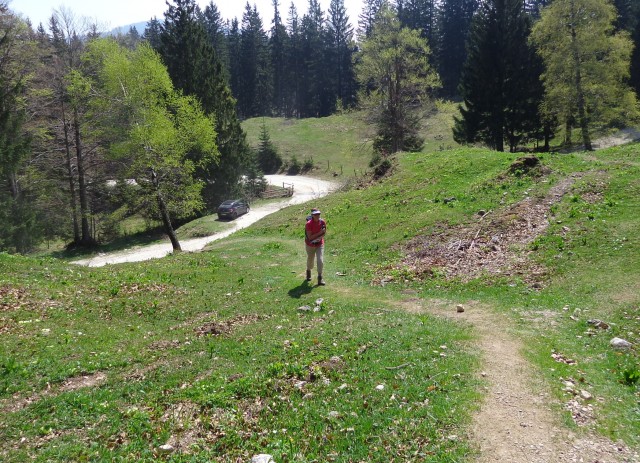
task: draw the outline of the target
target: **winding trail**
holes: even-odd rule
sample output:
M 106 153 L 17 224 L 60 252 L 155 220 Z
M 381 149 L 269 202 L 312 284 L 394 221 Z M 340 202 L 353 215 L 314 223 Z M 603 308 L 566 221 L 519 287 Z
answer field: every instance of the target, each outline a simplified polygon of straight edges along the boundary
M 506 317 L 496 314 L 491 308 L 473 301 L 466 301 L 464 313 L 457 313 L 456 304 L 451 301 L 412 299 L 401 302 L 401 307 L 409 312 L 426 313 L 472 325 L 478 335 L 477 344 L 483 358 L 482 375 L 486 383 L 486 396 L 479 410 L 475 413 L 470 433 L 472 444 L 478 452 L 477 463 L 640 463 L 640 455 L 637 449 L 630 449 L 622 443 L 613 442 L 584 428 L 574 432 L 564 425 L 554 408 L 558 405 L 556 400 L 547 392 L 547 388 L 533 366 L 523 357 L 524 344 Z
M 302 203 L 325 196 L 337 188 L 337 184 L 327 181 L 304 176 L 266 175 L 265 177 L 269 183 L 274 185 L 293 184 L 294 188 L 293 196 L 288 198 L 251 209 L 250 212 L 238 218 L 232 222 L 232 227 L 224 231 L 205 237 L 181 240 L 180 243 L 183 251 L 190 252 L 201 250 L 209 243 L 226 237 L 241 229 L 246 228 L 264 217 L 288 206 Z M 164 257 L 173 251 L 170 242 L 165 242 L 146 246 L 143 246 L 106 254 L 98 254 L 89 258 L 74 261 L 71 263 L 93 267 L 129 262 L 137 262 Z

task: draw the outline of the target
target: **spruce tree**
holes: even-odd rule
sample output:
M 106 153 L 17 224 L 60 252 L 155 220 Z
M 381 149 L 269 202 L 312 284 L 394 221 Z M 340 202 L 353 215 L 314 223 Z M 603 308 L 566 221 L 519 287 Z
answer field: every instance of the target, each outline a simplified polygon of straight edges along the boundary
M 419 132 L 421 112 L 430 99 L 430 92 L 440 84 L 429 63 L 430 50 L 425 39 L 421 37 L 418 31 L 402 27 L 395 12 L 386 5 L 380 10 L 368 40 L 362 42 L 356 66 L 356 72 L 359 82 L 369 88 L 361 103 L 366 106 L 369 118 L 376 127 L 377 133 L 373 149 L 383 157 L 401 150 L 414 151 L 421 149 L 423 140 Z
M 302 113 L 302 104 L 301 79 L 304 60 L 302 53 L 302 41 L 299 18 L 295 5 L 292 2 L 288 14 L 287 22 L 288 46 L 286 49 L 286 67 L 285 82 L 284 86 L 286 90 L 285 109 L 285 117 L 299 117 Z
M 415 29 L 420 31 L 423 38 L 427 39 L 428 43 L 433 44 L 435 36 L 435 32 L 437 9 L 437 2 L 434 0 L 397 0 L 397 6 L 398 16 L 403 25 L 411 29 Z
M 276 174 L 283 164 L 282 158 L 271 140 L 270 135 L 267 129 L 266 125 L 263 120 L 259 140 L 259 146 L 257 152 L 257 157 L 258 165 L 262 172 L 266 174 Z
M 238 110 L 242 118 L 270 115 L 272 96 L 272 78 L 267 37 L 263 29 L 262 21 L 255 6 L 251 7 L 247 2 L 243 16 L 240 37 L 240 54 L 238 58 L 240 63 L 239 76 L 240 88 L 238 94 Z
M 360 42 L 369 37 L 371 33 L 378 13 L 384 4 L 385 5 L 389 6 L 389 0 L 364 0 L 361 14 L 358 19 L 358 31 L 357 29 L 358 41 Z
M 143 39 L 149 43 L 153 49 L 158 50 L 161 48 L 160 33 L 161 35 L 161 24 L 159 20 L 154 17 L 147 22 L 145 30 L 143 34 Z
M 344 0 L 331 0 L 328 12 L 327 31 L 327 68 L 332 71 L 330 76 L 332 100 L 343 108 L 354 106 L 356 99 L 357 85 L 353 68 L 353 58 L 355 51 L 355 45 L 353 41 L 353 29 L 350 25 L 344 4 Z
M 480 141 L 498 151 L 503 151 L 506 140 L 510 151 L 514 151 L 520 142 L 536 131 L 539 119 L 536 97 L 540 95 L 537 78 L 534 52 L 528 43 L 530 20 L 524 11 L 522 0 L 489 0 L 480 7 L 473 20 L 467 44 L 467 59 L 464 65 L 460 89 L 464 102 L 460 107 L 460 118 L 455 119 L 454 138 L 458 143 L 472 143 Z
M 225 32 L 225 25 L 217 6 L 212 0 L 205 8 L 201 15 L 200 20 L 204 26 L 208 38 L 215 51 L 216 56 L 220 62 L 226 75 L 228 76 L 229 68 L 229 55 L 227 39 Z
M 28 69 L 24 54 L 30 46 L 26 40 L 28 31 L 27 26 L 9 10 L 6 4 L 0 3 L 0 29 L 2 33 L 0 40 L 0 111 L 0 221 L 2 225 L 2 233 L 0 233 L 0 250 L 23 252 L 29 251 L 32 243 L 36 238 L 37 230 L 33 208 L 30 204 L 25 189 L 20 177 L 25 170 L 30 152 L 30 138 L 24 127 L 27 117 L 27 109 L 24 103 Z
M 457 96 L 463 64 L 466 60 L 466 43 L 473 16 L 478 7 L 478 0 L 444 0 L 438 12 L 438 30 L 437 39 L 434 44 L 437 66 L 442 83 L 442 95 L 451 98 Z
M 225 81 L 223 69 L 207 36 L 203 25 L 197 18 L 198 11 L 194 0 L 174 0 L 174 5 L 169 5 L 162 28 L 160 54 L 176 88 L 181 90 L 187 95 L 192 95 L 199 100 L 205 112 L 215 117 L 215 128 L 218 136 L 217 143 L 221 154 L 219 163 L 216 167 L 200 173 L 207 185 L 205 189 L 205 199 L 209 207 L 216 207 L 220 199 L 237 191 L 239 180 L 250 161 L 252 153 L 236 114 L 235 101 Z
M 241 77 L 240 64 L 239 56 L 241 55 L 241 48 L 240 29 L 238 20 L 235 17 L 231 22 L 227 36 L 227 47 L 229 51 L 229 56 L 235 59 L 230 59 L 228 71 L 229 77 L 229 85 L 233 95 L 237 97 L 240 93 L 241 89 L 241 85 L 240 81 Z
M 325 30 L 324 17 L 318 0 L 309 0 L 308 12 L 303 16 L 301 24 L 301 55 L 304 60 L 302 68 L 300 87 L 301 99 L 301 117 L 318 117 L 325 116 L 331 113 L 334 108 L 328 108 L 328 99 L 325 90 L 327 83 L 327 74 L 329 70 L 325 68 L 324 36 Z
M 269 41 L 269 45 L 272 75 L 273 89 L 273 101 L 272 105 L 274 112 L 278 115 L 284 115 L 285 113 L 287 94 L 286 84 L 287 62 L 287 50 L 289 43 L 289 39 L 287 32 L 280 15 L 278 0 L 273 0 L 273 6 L 274 14 Z

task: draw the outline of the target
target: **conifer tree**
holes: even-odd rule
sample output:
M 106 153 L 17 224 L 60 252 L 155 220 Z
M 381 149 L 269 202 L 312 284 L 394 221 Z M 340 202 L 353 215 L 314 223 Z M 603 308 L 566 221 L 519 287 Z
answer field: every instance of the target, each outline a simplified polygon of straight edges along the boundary
M 411 29 L 415 29 L 420 31 L 423 38 L 427 39 L 429 44 L 433 44 L 435 36 L 437 9 L 437 4 L 435 0 L 397 0 L 396 5 L 398 16 L 403 25 Z
M 353 67 L 353 56 L 355 52 L 355 45 L 353 41 L 353 28 L 349 25 L 349 20 L 343 0 L 331 0 L 328 12 L 327 31 L 327 68 L 333 71 L 330 75 L 331 83 L 331 99 L 343 108 L 349 107 L 355 104 L 357 89 Z
M 262 21 L 255 6 L 251 7 L 247 2 L 243 16 L 240 37 L 240 60 L 239 78 L 240 88 L 238 94 L 238 111 L 243 118 L 270 115 L 272 96 L 272 79 L 267 37 L 263 29 Z
M 437 40 L 432 45 L 435 49 L 438 72 L 442 81 L 442 95 L 449 97 L 454 97 L 458 95 L 458 89 L 463 65 L 466 59 L 466 43 L 471 22 L 478 5 L 478 0 L 444 0 L 438 12 L 438 26 Z
M 155 17 L 148 21 L 145 30 L 143 34 L 143 39 L 147 41 L 151 46 L 154 50 L 160 50 L 161 46 L 160 33 L 161 35 L 161 24 L 159 20 Z
M 262 172 L 266 174 L 275 174 L 282 167 L 283 162 L 282 158 L 271 140 L 270 135 L 267 129 L 266 125 L 263 120 L 259 140 L 259 145 L 257 153 L 257 157 L 258 165 Z
M 328 108 L 329 104 L 324 91 L 327 84 L 327 74 L 329 70 L 325 68 L 325 54 L 324 43 L 325 25 L 324 16 L 318 0 L 309 0 L 308 12 L 303 16 L 301 24 L 301 55 L 304 60 L 300 77 L 301 109 L 301 117 L 318 117 L 325 116 L 331 113 L 332 109 Z
M 539 124 L 536 96 L 540 95 L 537 76 L 533 71 L 537 68 L 533 49 L 527 44 L 531 21 L 524 11 L 522 0 L 489 0 L 481 5 L 473 20 L 467 44 L 467 58 L 464 65 L 460 89 L 464 102 L 460 107 L 461 118 L 456 118 L 454 129 L 454 139 L 460 143 L 483 142 L 497 151 L 503 151 L 506 140 L 510 151 L 516 150 L 519 142 L 532 134 Z
M 240 78 L 241 80 L 240 62 L 239 58 L 241 54 L 241 46 L 240 29 L 238 19 L 234 18 L 231 23 L 227 36 L 227 47 L 229 51 L 229 56 L 235 59 L 230 59 L 228 71 L 229 77 L 229 85 L 233 95 L 239 95 L 241 90 L 241 85 Z
M 194 0 L 174 0 L 174 5 L 169 5 L 161 32 L 161 47 L 159 51 L 175 86 L 186 94 L 197 98 L 205 112 L 214 116 L 216 124 L 217 142 L 221 154 L 219 163 L 216 167 L 200 173 L 206 182 L 205 199 L 209 207 L 216 207 L 220 199 L 237 191 L 240 178 L 249 163 L 252 153 L 236 114 L 235 101 L 225 81 L 222 67 L 208 38 L 203 25 L 198 19 L 198 11 Z
M 285 75 L 286 101 L 285 99 L 285 117 L 299 117 L 302 113 L 302 94 L 301 90 L 302 72 L 304 61 L 302 54 L 302 41 L 299 18 L 295 4 L 292 2 L 289 9 L 287 21 L 288 45 L 286 52 L 286 67 L 287 71 Z
M 419 133 L 421 111 L 430 98 L 430 92 L 439 85 L 439 81 L 429 64 L 428 58 L 430 51 L 425 39 L 421 38 L 418 31 L 402 27 L 395 12 L 388 5 L 384 5 L 378 14 L 369 38 L 362 43 L 356 66 L 356 74 L 360 83 L 367 86 L 368 93 L 363 95 L 362 103 L 366 105 L 369 115 L 377 130 L 374 150 L 384 156 L 395 153 L 400 150 L 411 151 L 419 150 L 424 142 Z
M 210 1 L 202 12 L 200 20 L 204 26 L 208 38 L 215 51 L 216 56 L 220 62 L 228 78 L 229 64 L 229 54 L 224 22 L 218 8 L 214 2 Z
M 388 0 L 364 0 L 362 11 L 358 19 L 358 31 L 357 29 L 358 41 L 361 42 L 370 36 L 378 13 L 384 4 L 390 5 Z
M 287 32 L 280 15 L 278 0 L 272 0 L 274 13 L 269 41 L 273 87 L 273 109 L 276 114 L 281 115 L 285 114 L 287 88 L 286 90 L 287 56 L 287 49 L 289 45 L 289 39 Z

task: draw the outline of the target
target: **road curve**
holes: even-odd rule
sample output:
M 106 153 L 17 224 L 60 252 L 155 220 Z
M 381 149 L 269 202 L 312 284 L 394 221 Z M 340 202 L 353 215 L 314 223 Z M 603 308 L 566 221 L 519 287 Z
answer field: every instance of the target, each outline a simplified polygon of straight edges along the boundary
M 251 208 L 250 212 L 233 221 L 233 226 L 224 231 L 210 236 L 198 238 L 181 240 L 180 243 L 183 251 L 192 252 L 202 249 L 210 242 L 224 238 L 241 229 L 245 228 L 266 216 L 288 206 L 302 203 L 325 196 L 338 187 L 335 183 L 304 176 L 266 175 L 265 177 L 271 185 L 293 185 L 294 189 L 293 196 L 285 199 L 262 206 Z M 138 262 L 166 256 L 173 251 L 170 242 L 162 243 L 138 247 L 111 253 L 101 253 L 86 259 L 77 260 L 70 263 L 92 267 L 99 267 L 104 265 L 131 262 Z

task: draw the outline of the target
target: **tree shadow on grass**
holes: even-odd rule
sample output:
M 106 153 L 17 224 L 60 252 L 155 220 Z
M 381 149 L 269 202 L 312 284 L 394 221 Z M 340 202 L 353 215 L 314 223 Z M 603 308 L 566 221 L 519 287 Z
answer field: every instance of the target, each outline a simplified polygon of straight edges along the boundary
M 312 290 L 313 289 L 312 285 L 310 285 L 308 281 L 304 280 L 300 285 L 296 287 L 291 289 L 288 291 L 288 295 L 293 298 L 299 299 L 302 295 L 307 294 L 309 294 Z

